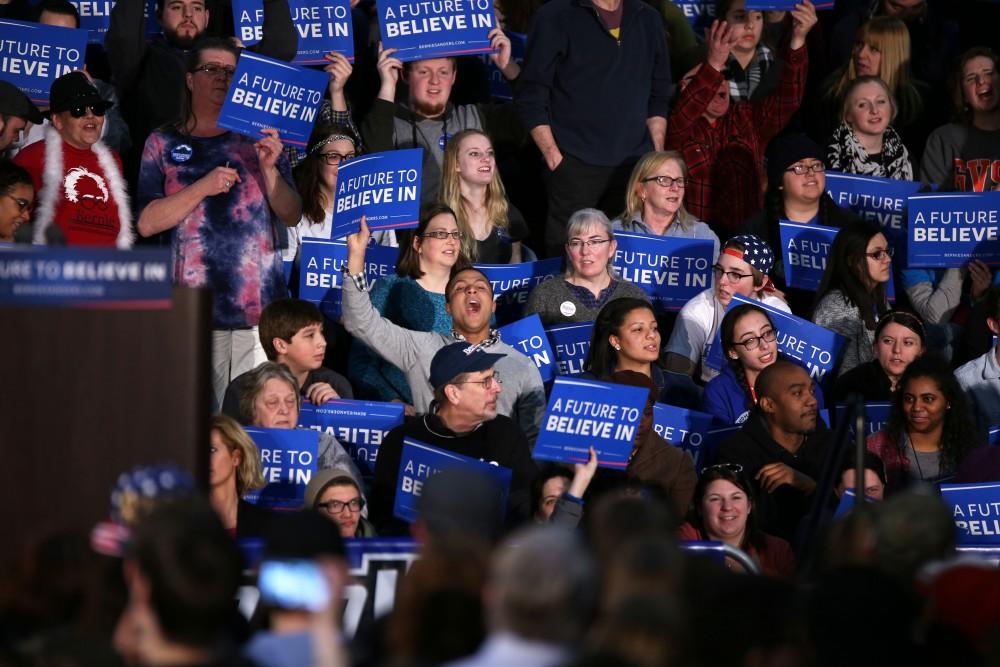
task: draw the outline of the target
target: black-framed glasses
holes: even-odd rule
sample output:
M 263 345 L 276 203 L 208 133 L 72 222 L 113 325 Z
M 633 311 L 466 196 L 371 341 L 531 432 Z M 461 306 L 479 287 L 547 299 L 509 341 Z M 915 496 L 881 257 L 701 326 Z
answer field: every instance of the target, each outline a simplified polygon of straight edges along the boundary
M 353 513 L 361 512 L 365 505 L 365 500 L 359 497 L 345 502 L 336 500 L 332 500 L 321 503 L 317 503 L 316 507 L 324 510 L 327 514 L 336 515 L 341 514 L 345 509 L 349 509 Z
M 726 276 L 730 283 L 735 283 L 741 280 L 752 276 L 752 274 L 742 274 L 735 271 L 728 271 L 719 265 L 713 265 L 712 270 L 714 275 L 717 280 L 721 279 L 722 276 Z
M 450 231 L 439 230 L 428 232 L 420 235 L 421 237 L 428 238 L 432 238 L 440 240 L 447 240 L 449 237 L 456 240 L 460 240 L 464 237 L 464 233 L 458 230 L 449 232 Z
M 484 390 L 489 390 L 493 388 L 494 384 L 501 385 L 502 381 L 498 372 L 494 370 L 494 373 L 482 380 L 456 382 L 452 384 L 479 384 L 483 386 Z
M 879 249 L 875 251 L 869 253 L 865 253 L 866 256 L 876 261 L 881 261 L 884 259 L 891 259 L 893 257 L 893 253 L 894 249 L 890 247 L 883 249 Z
M 338 165 L 342 162 L 356 158 L 356 153 L 341 154 L 336 152 L 323 152 L 318 155 L 324 160 L 327 165 L 334 166 Z
M 585 246 L 592 249 L 605 243 L 609 243 L 611 239 L 607 238 L 602 239 L 588 239 L 590 240 L 573 239 L 568 242 L 567 246 L 570 250 L 579 251 Z
M 16 197 L 8 193 L 5 193 L 4 196 L 9 198 L 15 202 L 20 212 L 26 211 L 30 206 L 31 202 L 27 200 L 22 198 Z
M 224 76 L 227 78 L 233 78 L 235 71 L 235 67 L 231 66 L 226 66 L 214 64 L 206 64 L 193 68 L 192 73 L 203 72 L 213 77 Z
M 94 106 L 82 105 L 71 107 L 68 111 L 73 118 L 78 119 L 85 117 L 87 115 L 88 109 L 95 117 L 104 117 L 106 110 L 103 105 Z
M 797 175 L 804 175 L 811 172 L 814 173 L 824 173 L 826 168 L 824 163 L 820 162 L 818 162 L 811 164 L 795 164 L 784 171 L 791 172 Z
M 777 333 L 773 328 L 764 332 L 759 336 L 750 337 L 741 341 L 733 341 L 733 345 L 740 345 L 744 346 L 746 350 L 753 350 L 760 346 L 761 341 L 768 342 L 774 342 L 776 339 Z
M 667 176 L 658 175 L 642 179 L 641 182 L 646 183 L 654 181 L 660 186 L 665 188 L 669 188 L 676 185 L 677 188 L 685 188 L 685 179 L 682 177 L 675 178 Z
M 742 465 L 738 463 L 720 463 L 709 466 L 706 466 L 702 471 L 702 475 L 713 470 L 718 470 L 727 471 L 736 474 L 741 474 L 745 471 Z

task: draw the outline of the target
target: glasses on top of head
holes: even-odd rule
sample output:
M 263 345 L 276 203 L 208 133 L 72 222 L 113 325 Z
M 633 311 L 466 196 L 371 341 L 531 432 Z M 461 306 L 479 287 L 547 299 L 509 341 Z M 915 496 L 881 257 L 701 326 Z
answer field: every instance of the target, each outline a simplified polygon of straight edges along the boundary
M 825 164 L 821 162 L 817 162 L 812 164 L 806 164 L 796 163 L 784 171 L 791 172 L 797 175 L 804 175 L 811 172 L 816 173 L 823 173 L 825 170 Z
M 16 197 L 8 193 L 5 193 L 4 196 L 9 198 L 15 202 L 20 212 L 23 212 L 27 210 L 31 204 L 31 202 L 25 199 Z
M 330 151 L 332 152 L 323 152 L 318 155 L 324 160 L 327 165 L 334 166 L 338 165 L 342 162 L 356 158 L 356 153 L 341 154 L 336 152 Z
M 641 182 L 646 183 L 654 181 L 661 187 L 668 188 L 675 186 L 678 188 L 685 188 L 685 179 L 682 177 L 675 178 L 667 176 L 658 175 L 642 179 Z
M 105 116 L 106 109 L 102 106 L 96 106 L 80 105 L 72 107 L 68 110 L 71 116 L 77 119 L 85 117 L 87 115 L 88 109 L 94 116 L 101 117 Z
M 743 466 L 738 463 L 720 463 L 709 466 L 706 466 L 702 471 L 702 475 L 713 470 L 719 470 L 726 471 L 737 474 L 742 474 L 744 470 Z
M 594 248 L 595 246 L 599 246 L 605 243 L 609 243 L 611 239 L 605 238 L 603 239 L 588 239 L 590 240 L 573 239 L 567 242 L 567 246 L 570 250 L 577 251 L 581 250 L 585 246 L 589 248 Z
M 319 503 L 315 506 L 321 509 L 327 513 L 333 515 L 341 514 L 346 509 L 353 513 L 360 512 L 365 506 L 365 499 L 358 497 L 346 502 L 335 500 L 328 501 L 323 503 Z
M 728 271 L 719 265 L 715 265 L 711 268 L 716 279 L 721 279 L 722 276 L 726 276 L 731 283 L 735 283 L 741 280 L 752 276 L 752 274 L 742 274 L 735 271 Z
M 449 238 L 460 240 L 464 237 L 464 233 L 457 230 L 453 231 L 435 230 L 437 231 L 427 232 L 419 236 L 426 238 L 432 238 L 440 240 L 444 240 Z
M 881 261 L 885 259 L 891 259 L 893 256 L 894 249 L 890 247 L 889 248 L 881 249 L 868 253 L 865 253 L 867 257 L 868 257 L 876 261 Z
M 769 329 L 758 336 L 750 337 L 741 341 L 733 341 L 733 345 L 742 345 L 748 350 L 753 350 L 759 347 L 761 341 L 768 342 L 772 342 L 776 340 L 777 332 L 773 329 Z
M 193 73 L 203 72 L 213 77 L 224 76 L 227 78 L 233 78 L 235 71 L 235 67 L 231 66 L 226 66 L 214 64 L 205 64 L 197 67 L 192 70 Z
M 456 382 L 452 384 L 479 384 L 483 386 L 484 390 L 491 390 L 496 382 L 497 386 L 503 383 L 498 372 L 494 370 L 494 373 L 482 380 L 472 381 L 466 381 Z

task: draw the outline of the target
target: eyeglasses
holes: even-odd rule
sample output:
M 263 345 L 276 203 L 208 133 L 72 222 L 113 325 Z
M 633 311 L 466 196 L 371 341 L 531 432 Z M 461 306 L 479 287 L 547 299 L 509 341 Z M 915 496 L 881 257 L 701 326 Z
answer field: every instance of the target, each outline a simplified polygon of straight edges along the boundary
M 660 186 L 665 188 L 669 188 L 676 185 L 677 188 L 685 188 L 685 179 L 682 177 L 674 178 L 667 176 L 658 176 L 660 175 L 646 178 L 641 180 L 642 183 L 646 183 L 654 181 Z
M 360 512 L 365 506 L 365 499 L 358 497 L 346 502 L 333 500 L 322 503 L 319 503 L 315 506 L 322 509 L 327 513 L 333 515 L 341 514 L 346 509 L 353 513 Z
M 713 470 L 719 470 L 731 472 L 737 474 L 742 474 L 744 470 L 742 465 L 738 463 L 721 463 L 707 466 L 702 470 L 702 475 Z
M 318 155 L 324 160 L 327 165 L 334 166 L 338 165 L 342 162 L 356 158 L 356 153 L 342 154 L 335 152 L 325 152 Z
M 797 175 L 804 175 L 811 172 L 816 173 L 823 173 L 825 170 L 825 165 L 821 162 L 817 162 L 809 165 L 803 164 L 795 164 L 784 171 L 788 172 L 792 172 Z
M 735 271 L 728 271 L 719 265 L 715 265 L 711 268 L 716 279 L 721 279 L 722 276 L 726 276 L 730 283 L 735 283 L 743 279 L 752 276 L 752 274 L 742 274 Z
M 594 248 L 595 246 L 599 246 L 605 243 L 609 243 L 610 239 L 606 238 L 604 239 L 592 239 L 586 240 L 576 239 L 570 240 L 567 244 L 568 248 L 573 251 L 580 251 L 585 246 L 589 248 Z
M 73 107 L 68 110 L 71 116 L 76 119 L 82 118 L 87 115 L 88 109 L 95 117 L 104 117 L 106 110 L 103 106 L 93 106 L 81 105 Z
M 9 198 L 14 201 L 17 205 L 20 212 L 26 211 L 31 204 L 31 202 L 25 199 L 16 197 L 8 193 L 5 193 L 4 196 Z
M 419 236 L 426 238 L 432 238 L 440 240 L 444 240 L 449 238 L 460 240 L 464 237 L 464 233 L 460 231 L 451 231 L 451 232 L 440 230 L 428 232 Z
M 484 389 L 488 391 L 493 388 L 495 382 L 498 386 L 503 383 L 498 372 L 494 371 L 494 373 L 483 380 L 456 382 L 452 384 L 481 384 Z
M 733 345 L 740 345 L 744 346 L 746 350 L 753 350 L 757 348 L 762 341 L 767 342 L 772 342 L 776 340 L 777 331 L 770 329 L 759 336 L 751 337 L 741 341 L 733 341 Z
M 885 249 L 880 249 L 870 253 L 865 253 L 866 256 L 876 261 L 881 261 L 885 259 L 891 260 L 893 256 L 893 248 L 887 248 Z
M 195 73 L 203 72 L 208 74 L 213 77 L 223 76 L 226 78 L 233 78 L 235 71 L 235 67 L 211 64 L 207 64 L 196 67 L 191 71 Z

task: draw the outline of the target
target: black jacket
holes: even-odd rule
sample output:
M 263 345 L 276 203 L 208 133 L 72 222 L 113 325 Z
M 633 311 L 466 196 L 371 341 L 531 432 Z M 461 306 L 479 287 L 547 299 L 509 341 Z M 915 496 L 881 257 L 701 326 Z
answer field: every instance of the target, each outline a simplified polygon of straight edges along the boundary
M 863 395 L 866 402 L 881 402 L 894 400 L 890 381 L 877 359 L 859 365 L 837 378 L 834 384 L 831 394 L 831 406 L 843 403 L 846 397 L 853 393 L 859 393 Z

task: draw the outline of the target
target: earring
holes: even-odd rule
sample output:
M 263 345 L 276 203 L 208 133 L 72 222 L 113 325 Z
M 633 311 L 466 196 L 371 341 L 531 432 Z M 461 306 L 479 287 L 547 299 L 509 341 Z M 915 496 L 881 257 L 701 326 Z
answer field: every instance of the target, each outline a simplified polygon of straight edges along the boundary
M 616 351 L 620 351 L 621 349 L 620 345 L 615 345 L 613 346 Z

